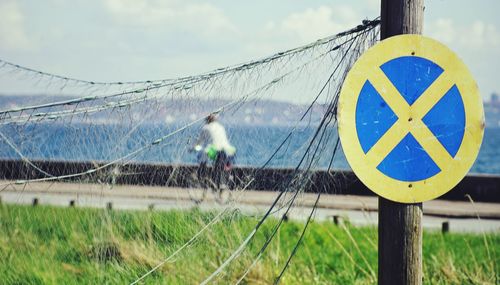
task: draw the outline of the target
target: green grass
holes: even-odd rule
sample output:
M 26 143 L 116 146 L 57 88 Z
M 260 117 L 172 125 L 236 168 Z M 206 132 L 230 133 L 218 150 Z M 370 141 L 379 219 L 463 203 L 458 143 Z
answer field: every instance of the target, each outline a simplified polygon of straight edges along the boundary
M 112 211 L 96 209 L 17 206 L 1 205 L 0 210 L 0 284 L 128 284 L 146 272 L 186 242 L 217 214 L 197 210 L 161 212 L 151 211 Z M 375 284 L 377 268 L 377 232 L 375 227 L 339 227 L 327 222 L 313 222 L 283 279 L 281 284 Z M 499 270 L 497 257 L 500 245 L 500 235 L 442 234 L 438 232 L 425 232 L 423 249 L 424 261 L 424 284 L 495 284 Z M 232 212 L 211 227 L 193 244 L 185 249 L 175 258 L 144 280 L 144 284 L 197 284 L 210 274 L 235 250 L 253 228 L 258 219 Z M 241 284 L 270 284 L 279 273 L 302 230 L 303 223 L 286 222 L 259 261 Z M 250 264 L 263 243 L 270 234 L 276 220 L 269 220 L 263 226 L 247 249 L 216 280 L 215 284 L 233 284 Z

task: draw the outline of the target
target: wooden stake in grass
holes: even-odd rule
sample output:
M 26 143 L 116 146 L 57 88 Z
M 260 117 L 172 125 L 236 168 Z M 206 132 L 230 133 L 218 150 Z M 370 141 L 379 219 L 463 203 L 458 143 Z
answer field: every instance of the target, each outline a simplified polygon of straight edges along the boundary
M 449 229 L 450 225 L 449 221 L 446 221 L 442 223 L 442 233 L 444 234 L 449 232 Z
M 334 214 L 333 219 L 334 224 L 338 226 L 339 225 L 341 221 L 341 217 L 337 215 L 335 215 Z

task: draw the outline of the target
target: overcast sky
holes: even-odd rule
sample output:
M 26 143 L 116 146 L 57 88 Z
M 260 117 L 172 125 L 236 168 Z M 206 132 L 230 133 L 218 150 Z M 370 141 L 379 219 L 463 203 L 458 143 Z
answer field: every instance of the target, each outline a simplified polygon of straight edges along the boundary
M 216 1 L 158 0 L 140 1 L 134 0 L 0 0 L 0 58 L 40 70 L 76 78 L 98 81 L 115 81 L 161 79 L 200 73 L 220 67 L 262 57 L 283 49 L 294 47 L 357 25 L 364 19 L 372 19 L 379 15 L 380 1 L 374 0 L 342 1 L 282 0 L 258 0 L 246 1 L 224 0 Z M 492 92 L 500 93 L 500 0 L 426 0 L 424 34 L 444 42 L 461 57 L 470 68 L 478 83 L 483 97 L 488 100 Z M 19 91 L 7 82 L 0 81 L 0 94 Z

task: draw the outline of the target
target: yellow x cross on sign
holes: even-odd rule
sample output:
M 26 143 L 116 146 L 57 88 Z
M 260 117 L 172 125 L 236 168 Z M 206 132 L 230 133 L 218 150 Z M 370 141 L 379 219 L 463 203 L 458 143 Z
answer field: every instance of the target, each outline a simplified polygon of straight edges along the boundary
M 428 153 L 435 163 L 442 168 L 450 163 L 453 159 L 436 137 L 422 121 L 422 119 L 441 98 L 450 90 L 454 83 L 446 73 L 441 74 L 431 86 L 410 106 L 399 92 L 389 80 L 379 67 L 376 67 L 371 69 L 368 79 L 398 117 L 398 121 L 381 138 L 367 154 L 366 159 L 373 163 L 378 165 L 389 153 L 404 137 L 410 131 L 415 138 Z

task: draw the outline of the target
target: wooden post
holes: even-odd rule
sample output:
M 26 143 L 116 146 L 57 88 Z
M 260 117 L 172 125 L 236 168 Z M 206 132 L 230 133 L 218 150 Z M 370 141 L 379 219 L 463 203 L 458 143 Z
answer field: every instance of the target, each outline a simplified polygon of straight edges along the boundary
M 422 204 L 403 204 L 390 201 L 380 197 L 379 200 L 379 240 L 378 244 L 379 252 L 378 260 L 379 264 L 378 275 L 378 284 L 383 285 L 391 284 L 412 285 L 422 284 L 422 227 L 421 223 L 422 215 Z
M 381 197 L 379 197 L 379 210 L 378 255 L 378 284 L 382 285 L 393 284 L 404 285 L 408 284 L 417 285 L 422 284 L 422 203 L 410 204 L 404 204 L 390 201 Z M 423 16 L 424 9 L 423 0 L 381 0 L 381 40 L 398 34 L 422 34 Z M 402 192 L 406 189 L 398 189 Z
M 449 232 L 450 226 L 450 225 L 449 221 L 446 221 L 442 223 L 442 233 L 445 234 Z
M 333 216 L 333 221 L 335 225 L 339 225 L 340 223 L 340 216 L 336 215 Z

